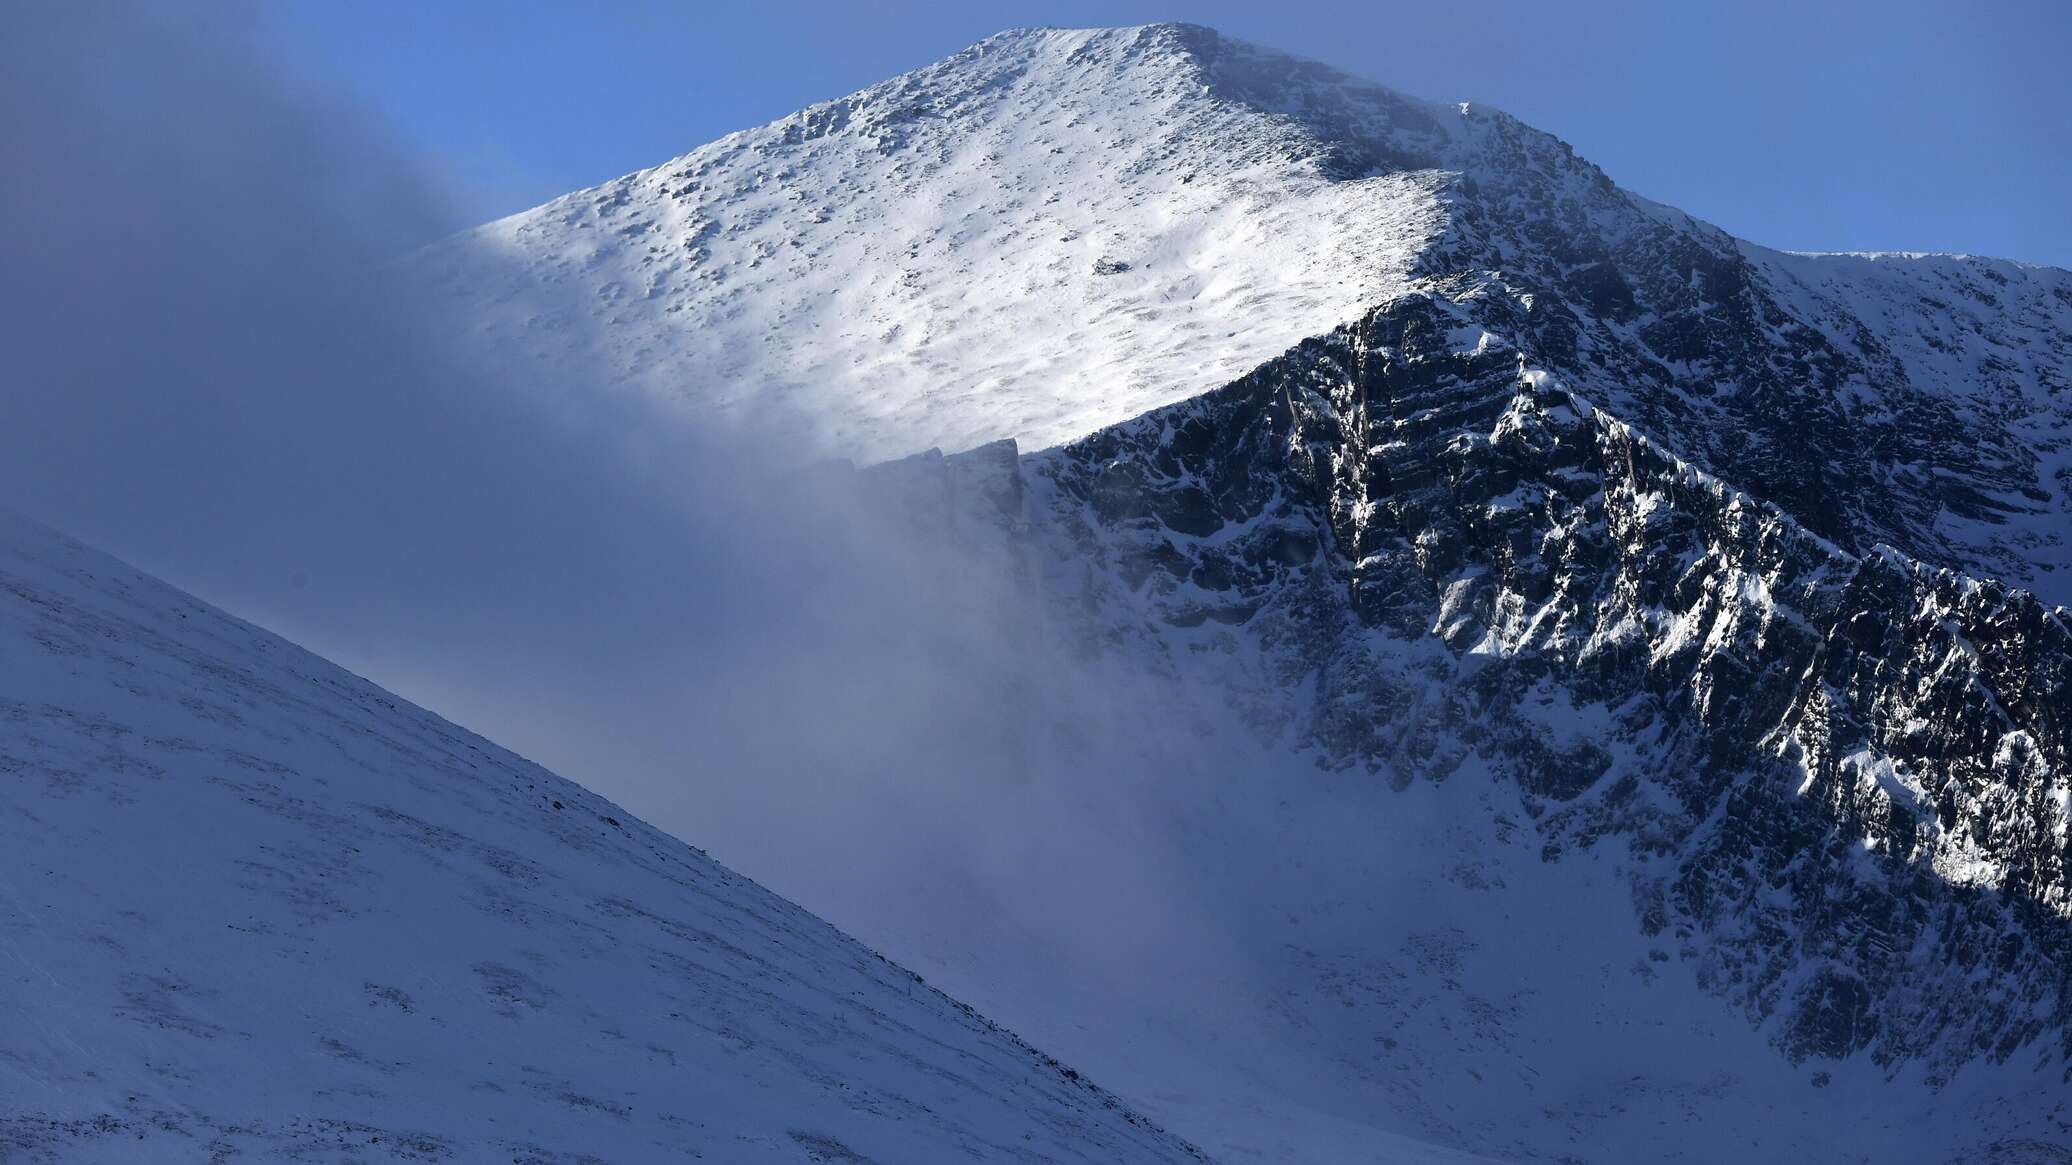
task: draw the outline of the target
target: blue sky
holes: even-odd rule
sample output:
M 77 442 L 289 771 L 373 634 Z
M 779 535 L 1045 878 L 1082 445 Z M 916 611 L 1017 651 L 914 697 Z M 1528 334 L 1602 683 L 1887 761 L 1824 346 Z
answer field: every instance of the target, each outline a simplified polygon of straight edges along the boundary
M 1757 241 L 1790 248 L 1961 250 L 2072 266 L 2072 67 L 2072 5 L 2044 0 L 1687 3 L 1337 2 L 1049 3 L 565 3 L 271 0 L 260 12 L 284 73 L 347 91 L 439 158 L 466 218 L 489 219 L 669 158 L 708 140 L 921 65 L 1002 27 L 1036 24 L 1079 26 L 1184 19 L 1331 63 L 1422 97 L 1490 102 L 1566 139 L 1631 189 L 1686 209 Z

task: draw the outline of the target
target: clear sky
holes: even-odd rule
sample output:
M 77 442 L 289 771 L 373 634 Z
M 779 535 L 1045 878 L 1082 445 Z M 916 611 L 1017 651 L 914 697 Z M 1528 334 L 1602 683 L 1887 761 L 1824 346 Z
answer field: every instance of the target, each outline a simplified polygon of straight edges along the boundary
M 1192 0 L 1188 2 L 867 2 L 663 3 L 656 0 L 550 4 L 487 0 L 272 0 L 260 9 L 284 72 L 353 93 L 443 161 L 464 217 L 490 219 L 667 159 L 717 137 L 922 65 L 1003 27 L 1117 25 L 1179 18 L 1333 64 L 1420 97 L 1488 102 L 1568 140 L 1628 188 L 1695 213 L 1756 241 L 1787 248 L 1960 250 L 2072 267 L 2072 5 L 2059 0 L 1883 0 L 1747 0 L 1737 3 L 1524 3 L 1513 0 Z

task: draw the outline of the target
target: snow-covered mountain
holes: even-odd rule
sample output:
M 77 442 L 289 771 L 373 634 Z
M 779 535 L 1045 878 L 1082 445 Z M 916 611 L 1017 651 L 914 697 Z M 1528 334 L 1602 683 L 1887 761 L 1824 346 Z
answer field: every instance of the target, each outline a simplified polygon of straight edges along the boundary
M 1558 372 L 1592 374 L 1594 400 L 1859 553 L 1882 541 L 1918 556 L 2072 600 L 2072 275 L 2053 269 L 1949 256 L 1796 256 L 1765 250 L 1626 191 L 1556 138 L 1485 107 L 1423 103 L 1325 67 L 1181 24 L 1136 29 L 1007 31 L 936 64 L 477 230 L 418 256 L 409 274 L 467 304 L 464 328 L 515 379 L 553 383 L 552 368 L 608 369 L 626 385 L 707 415 L 773 425 L 830 452 L 870 460 L 1013 437 L 1025 449 L 1048 447 L 1204 391 L 1407 290 L 1512 300 Z
M 1198 1156 L 1090 1082 L 811 915 L 582 789 L 281 640 L 40 527 L 0 515 L 0 813 L 9 823 L 0 864 L 0 1160 L 11 1162 L 186 1160 L 493 1161 L 1186 1161 Z
M 187 1153 L 609 1160 L 1187 1159 L 1192 1142 L 1227 1162 L 1687 1161 L 2072 1162 L 2072 623 L 2072 344 L 2072 274 L 1961 256 L 1784 255 L 1627 192 L 1556 138 L 1487 108 L 1431 104 L 1194 26 L 1006 32 L 939 63 L 427 249 L 399 267 L 510 391 L 548 391 L 579 415 L 601 366 L 618 389 L 871 467 L 825 474 L 925 531 L 919 606 L 943 617 L 918 660 L 961 690 L 956 754 L 926 760 L 981 805 L 995 771 L 1118 825 L 1071 836 L 1082 879 L 1155 868 L 1191 911 L 1137 941 L 1166 950 L 1125 999 L 1072 959 L 1149 916 L 1102 909 L 1146 887 L 1027 887 L 1017 914 L 993 886 L 949 886 L 882 919 L 829 915 L 1110 1087 L 1118 1101 L 837 932 L 599 799 L 277 640 L 39 529 L 0 524 L 0 632 L 11 845 L 0 850 L 0 988 L 17 1022 L 0 1036 L 0 1157 L 120 1160 Z M 741 702 L 791 734 L 868 722 L 758 677 Z M 1073 828 L 1003 794 L 997 828 Z M 1144 865 L 1101 861 L 1113 844 L 1157 850 Z M 968 625 L 1001 632 L 960 661 Z M 805 546 L 801 574 L 843 574 Z
M 1249 972 L 1235 994 L 1087 1023 L 1066 986 L 1018 980 L 1015 951 L 910 947 L 991 1010 L 1090 1064 L 1167 1124 L 1230 1160 L 1687 1160 L 2072 1161 L 2072 628 L 2072 324 L 2072 273 L 1974 257 L 1776 253 L 1626 191 L 1556 138 L 1491 109 L 1431 104 L 1194 26 L 1004 32 L 940 63 L 482 229 L 414 257 L 405 273 L 459 300 L 463 330 L 518 379 L 605 363 L 624 388 L 866 461 L 950 447 L 870 471 L 935 526 L 1022 564 L 1013 617 L 1065 637 L 1089 658 L 1169 683 L 1171 720 L 1216 743 L 1182 841 L 1184 875 L 1224 893 Z

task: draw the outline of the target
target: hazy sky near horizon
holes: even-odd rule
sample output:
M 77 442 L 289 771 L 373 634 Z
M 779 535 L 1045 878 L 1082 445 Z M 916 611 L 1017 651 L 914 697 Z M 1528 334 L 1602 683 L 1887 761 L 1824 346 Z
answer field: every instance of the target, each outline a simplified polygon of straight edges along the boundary
M 1989 0 L 1957 6 L 1920 0 L 1656 4 L 1303 0 L 1152 3 L 1123 0 L 682 3 L 624 0 L 577 4 L 268 0 L 259 8 L 283 74 L 344 90 L 438 159 L 461 217 L 485 221 L 671 158 L 712 139 L 925 64 L 1005 26 L 1108 25 L 1179 19 L 1321 60 L 1424 98 L 1488 102 L 1564 138 L 1630 189 L 1695 213 L 1755 241 L 1784 248 L 1958 250 L 2072 267 L 2072 74 L 2061 58 L 2072 39 L 2072 6 L 2050 0 Z

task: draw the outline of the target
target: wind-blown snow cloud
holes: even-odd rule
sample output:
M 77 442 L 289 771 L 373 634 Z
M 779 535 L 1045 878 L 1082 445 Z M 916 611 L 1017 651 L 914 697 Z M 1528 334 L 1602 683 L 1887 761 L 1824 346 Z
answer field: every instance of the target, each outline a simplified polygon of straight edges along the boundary
M 1011 561 L 940 539 L 874 504 L 854 471 L 812 462 L 783 431 L 720 427 L 563 369 L 533 384 L 483 374 L 449 341 L 454 323 L 395 281 L 393 258 L 456 227 L 428 161 L 352 107 L 274 75 L 235 17 L 138 6 L 18 13 L 0 43 L 0 288 L 0 500 L 274 629 L 589 786 L 827 917 L 1066 1056 L 1091 1046 L 1173 1091 L 1239 1068 L 1273 1087 L 1307 1088 L 1292 1042 L 1306 1036 L 1259 1003 L 1285 991 L 1281 959 L 1377 920 L 1388 933 L 1425 925 L 1422 892 L 1394 886 L 1389 838 L 1439 837 L 1416 800 L 1258 748 L 1161 679 L 1084 660 L 1045 634 Z
M 853 476 L 794 456 L 782 433 L 702 426 L 599 384 L 491 382 L 455 354 L 439 312 L 383 278 L 387 261 L 458 226 L 426 161 L 352 106 L 274 74 L 237 11 L 100 4 L 15 10 L 0 45 L 0 331 L 9 369 L 0 390 L 0 500 L 273 628 L 566 773 L 879 942 L 985 925 L 1038 951 L 1029 973 L 1147 984 L 1203 962 L 1217 929 L 1181 875 L 1165 819 L 1204 760 L 1201 744 L 1150 729 L 1149 695 L 1075 665 L 1004 618 L 1018 600 L 1007 580 L 851 500 Z

